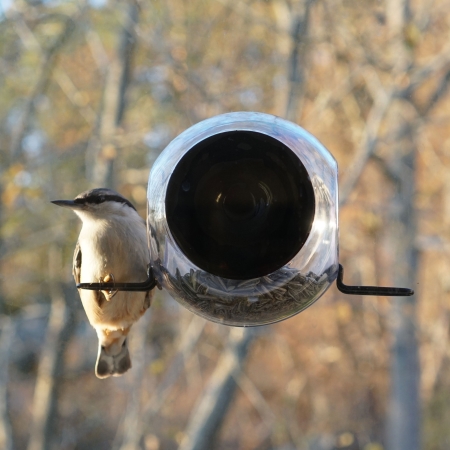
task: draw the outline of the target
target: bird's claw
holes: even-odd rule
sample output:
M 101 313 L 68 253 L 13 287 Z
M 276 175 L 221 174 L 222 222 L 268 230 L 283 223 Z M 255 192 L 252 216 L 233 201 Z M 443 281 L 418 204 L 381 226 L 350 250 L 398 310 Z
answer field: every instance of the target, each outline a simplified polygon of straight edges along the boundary
M 107 283 L 112 282 L 114 285 L 115 281 L 114 274 L 110 273 L 107 275 L 102 279 L 100 279 L 100 283 L 101 282 Z M 114 290 L 110 289 L 112 290 L 107 291 L 106 300 L 109 301 L 117 294 L 118 290 Z

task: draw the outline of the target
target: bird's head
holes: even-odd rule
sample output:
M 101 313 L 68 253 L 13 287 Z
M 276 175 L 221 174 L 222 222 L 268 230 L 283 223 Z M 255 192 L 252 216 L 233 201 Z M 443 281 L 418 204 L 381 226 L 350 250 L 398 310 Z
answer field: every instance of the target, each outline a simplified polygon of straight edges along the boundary
M 71 209 L 84 221 L 91 219 L 110 219 L 116 217 L 123 217 L 132 214 L 137 214 L 136 210 L 132 203 L 118 193 L 112 190 L 104 188 L 98 188 L 86 191 L 76 196 L 74 200 L 56 200 L 52 201 L 53 204 Z

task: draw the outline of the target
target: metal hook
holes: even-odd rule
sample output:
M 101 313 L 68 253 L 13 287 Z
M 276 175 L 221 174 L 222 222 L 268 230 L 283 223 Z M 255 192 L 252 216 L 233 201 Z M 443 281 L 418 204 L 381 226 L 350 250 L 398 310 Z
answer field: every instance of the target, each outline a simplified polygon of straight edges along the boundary
M 80 283 L 76 285 L 78 289 L 109 291 L 115 290 L 116 291 L 132 291 L 145 292 L 150 290 L 157 286 L 157 282 L 153 274 L 152 268 L 149 263 L 148 267 L 147 272 L 148 277 L 146 281 L 142 282 L 130 283 L 102 282 L 98 283 Z
M 410 296 L 414 294 L 413 290 L 408 288 L 388 287 L 364 286 L 351 286 L 343 284 L 343 278 L 344 270 L 343 266 L 339 264 L 339 268 L 338 275 L 336 282 L 337 288 L 342 292 L 346 294 L 355 295 L 364 295 L 387 296 Z

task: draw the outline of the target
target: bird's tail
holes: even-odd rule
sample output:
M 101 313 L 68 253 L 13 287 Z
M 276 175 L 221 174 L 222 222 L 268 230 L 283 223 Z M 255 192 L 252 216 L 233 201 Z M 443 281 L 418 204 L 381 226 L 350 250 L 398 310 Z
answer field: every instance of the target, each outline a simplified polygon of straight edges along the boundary
M 131 368 L 131 361 L 126 338 L 118 350 L 115 345 L 105 346 L 99 343 L 99 347 L 97 360 L 95 368 L 95 373 L 97 377 L 102 379 L 111 376 L 119 376 L 123 374 Z

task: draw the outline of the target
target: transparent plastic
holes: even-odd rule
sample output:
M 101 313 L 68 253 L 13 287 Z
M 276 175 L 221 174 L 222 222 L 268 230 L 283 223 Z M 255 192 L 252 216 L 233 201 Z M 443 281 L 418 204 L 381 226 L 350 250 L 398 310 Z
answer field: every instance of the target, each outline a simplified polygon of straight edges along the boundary
M 286 319 L 302 311 L 316 301 L 336 279 L 338 271 L 338 209 L 337 164 L 334 158 L 318 140 L 299 126 L 275 116 L 252 112 L 237 112 L 216 116 L 196 124 L 182 133 L 171 142 L 154 163 L 149 177 L 148 194 L 148 230 L 151 261 L 156 279 L 178 302 L 193 312 L 211 321 L 234 326 L 252 326 L 269 324 Z M 269 273 L 251 279 L 231 279 L 214 274 L 195 264 L 183 253 L 169 226 L 166 213 L 167 191 L 172 174 L 182 158 L 195 146 L 210 137 L 233 131 L 252 131 L 275 139 L 286 146 L 301 162 L 306 170 L 314 192 L 314 213 L 308 236 L 298 252 L 286 263 Z

